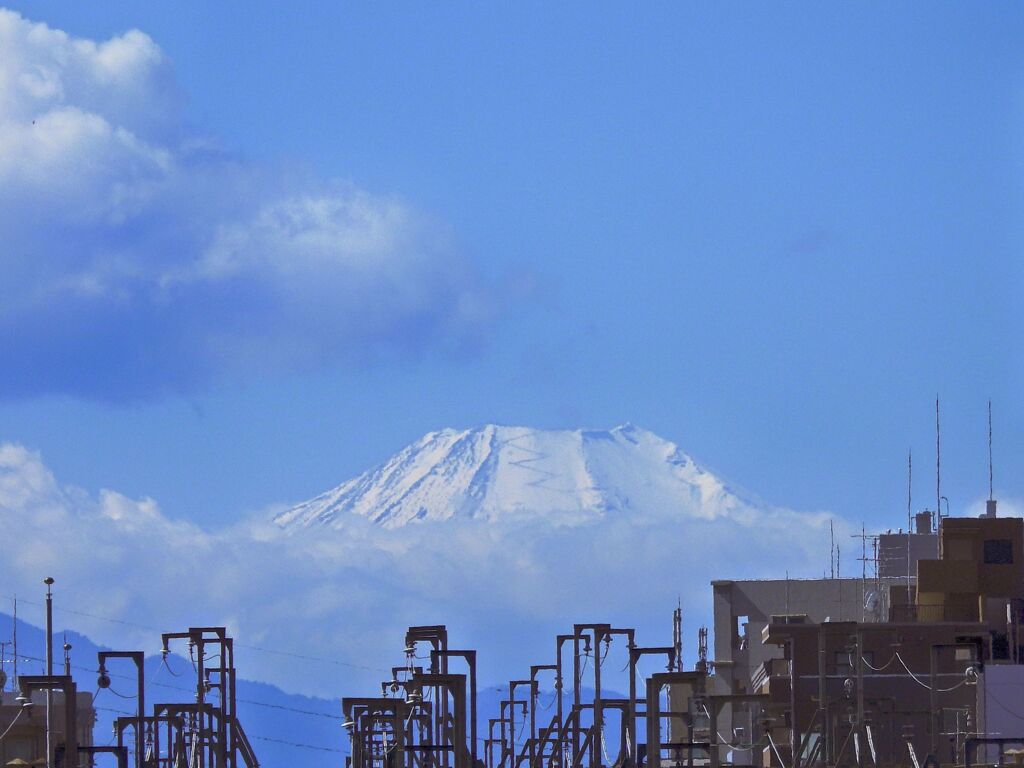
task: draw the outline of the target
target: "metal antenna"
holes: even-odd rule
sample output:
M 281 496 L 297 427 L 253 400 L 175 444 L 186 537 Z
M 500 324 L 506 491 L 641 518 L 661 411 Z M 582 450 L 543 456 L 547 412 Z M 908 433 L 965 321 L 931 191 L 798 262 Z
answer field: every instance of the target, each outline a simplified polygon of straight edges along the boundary
M 911 580 L 911 533 L 913 529 L 912 500 L 912 449 L 908 449 L 907 506 L 908 518 L 907 541 L 907 597 L 908 605 L 910 600 Z
M 941 512 L 941 455 L 940 422 L 939 399 L 937 394 L 936 399 L 936 509 L 937 521 L 941 524 L 942 515 Z
M 18 658 L 17 635 L 17 627 L 18 623 L 17 616 L 17 598 L 15 594 L 13 598 L 13 651 L 14 655 L 13 670 L 13 690 L 18 691 Z
M 831 578 L 835 579 L 835 555 L 834 532 L 833 520 L 830 520 L 830 572 Z
M 993 489 L 993 467 L 992 444 L 992 402 L 989 398 L 988 405 L 988 443 L 989 465 L 989 482 L 990 490 L 989 499 L 991 502 L 994 498 Z
M 46 675 L 49 679 L 47 684 L 52 684 L 53 670 L 53 650 L 52 585 L 55 580 L 51 577 L 46 577 L 43 582 L 47 587 L 45 604 L 46 608 Z M 47 753 L 46 758 L 46 768 L 53 768 L 54 758 L 54 733 L 52 712 L 53 708 L 53 687 L 46 687 L 46 728 L 45 732 Z
M 861 556 L 862 568 L 861 599 L 862 614 L 861 619 L 863 623 L 866 619 L 865 597 L 866 593 L 866 564 L 867 560 L 866 555 L 866 527 L 862 520 L 862 531 L 861 535 L 862 545 L 862 558 Z
M 673 646 L 675 654 L 675 671 L 683 671 L 682 650 L 682 620 L 681 595 L 677 599 L 677 607 L 673 614 Z
M 907 494 L 908 531 L 909 534 L 913 527 L 912 502 L 912 448 L 908 448 L 908 461 Z

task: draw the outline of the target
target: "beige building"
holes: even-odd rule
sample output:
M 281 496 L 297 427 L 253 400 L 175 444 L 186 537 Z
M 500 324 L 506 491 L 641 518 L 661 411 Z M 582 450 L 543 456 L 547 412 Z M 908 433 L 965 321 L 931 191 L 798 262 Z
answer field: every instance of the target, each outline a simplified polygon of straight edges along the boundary
M 11 691 L 5 691 L 0 694 L 0 734 L 7 730 L 7 734 L 0 742 L 0 766 L 16 765 L 45 765 L 46 741 L 45 693 L 38 690 L 31 698 L 32 706 L 26 708 L 17 700 L 18 694 Z M 81 692 L 77 694 L 77 733 L 79 746 L 89 746 L 93 744 L 92 732 L 96 717 L 91 693 Z M 53 694 L 53 707 L 52 711 L 54 734 L 53 743 L 58 744 L 64 742 L 64 694 L 58 691 Z M 82 755 L 78 765 L 88 766 L 88 758 Z

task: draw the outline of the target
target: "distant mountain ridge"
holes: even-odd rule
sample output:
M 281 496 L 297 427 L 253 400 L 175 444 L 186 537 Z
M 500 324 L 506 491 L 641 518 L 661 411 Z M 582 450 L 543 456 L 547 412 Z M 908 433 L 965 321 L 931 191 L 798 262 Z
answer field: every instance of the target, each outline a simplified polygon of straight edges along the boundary
M 273 766 L 301 765 L 305 768 L 338 768 L 349 751 L 349 738 L 341 726 L 343 719 L 339 700 L 288 693 L 273 685 L 238 678 L 238 707 L 240 719 L 262 765 Z M 55 647 L 59 650 L 65 640 L 72 644 L 72 672 L 80 691 L 95 691 L 94 705 L 97 717 L 93 732 L 94 744 L 110 744 L 114 717 L 134 715 L 135 706 L 128 693 L 134 686 L 134 669 L 111 665 L 111 689 L 95 689 L 97 650 L 107 649 L 75 631 L 55 633 Z M 189 660 L 170 654 L 166 667 L 159 654 L 151 654 L 145 661 L 147 707 L 156 702 L 188 702 L 194 697 Z M 22 675 L 44 673 L 45 631 L 20 619 L 18 625 L 20 671 Z M 499 716 L 502 701 L 507 695 L 507 685 L 480 685 L 478 708 L 480 723 Z M 0 638 L 12 638 L 14 624 L 13 617 L 0 611 Z M 540 688 L 542 710 L 550 710 L 555 693 Z M 9 676 L 13 670 L 10 645 L 5 659 Z M 63 660 L 62 651 L 58 650 L 55 665 L 62 670 Z M 544 711 L 538 715 L 538 723 L 545 723 L 551 715 Z M 594 692 L 584 685 L 582 692 L 585 699 Z M 570 691 L 563 694 L 563 699 L 571 705 Z M 4 689 L 13 690 L 13 680 L 9 679 Z M 622 696 L 606 689 L 608 696 Z
M 641 516 L 676 515 L 709 519 L 746 514 L 756 505 L 733 492 L 726 483 L 698 465 L 675 444 L 630 423 L 607 430 L 549 430 L 491 425 L 464 430 L 447 429 L 431 432 L 376 467 L 273 518 L 285 531 L 315 526 L 342 527 L 350 515 L 360 515 L 387 529 L 414 523 L 462 518 L 491 520 L 542 517 L 555 525 L 575 525 L 619 513 Z
M 342 762 L 348 750 L 348 740 L 340 726 L 342 721 L 340 704 L 337 700 L 288 693 L 273 685 L 245 679 L 240 676 L 237 681 L 238 707 L 240 718 L 262 765 L 274 766 L 301 765 L 307 768 L 334 768 Z M 93 691 L 97 719 L 93 730 L 95 744 L 110 744 L 114 717 L 134 714 L 136 705 L 131 695 L 135 681 L 133 667 L 110 664 L 110 673 L 113 681 L 109 689 L 97 688 L 97 651 L 105 648 L 74 631 L 55 633 L 55 668 L 63 670 L 62 645 L 66 639 L 71 645 L 72 672 L 80 691 Z M 145 659 L 147 707 L 156 702 L 194 702 L 193 668 L 189 660 L 172 654 L 164 661 L 158 652 Z M 45 631 L 18 618 L 19 674 L 44 674 Z M 6 642 L 13 637 L 14 617 L 0 611 L 0 637 Z M 13 672 L 12 648 L 7 644 L 6 671 L 10 676 Z M 9 679 L 5 689 L 14 690 L 14 679 Z

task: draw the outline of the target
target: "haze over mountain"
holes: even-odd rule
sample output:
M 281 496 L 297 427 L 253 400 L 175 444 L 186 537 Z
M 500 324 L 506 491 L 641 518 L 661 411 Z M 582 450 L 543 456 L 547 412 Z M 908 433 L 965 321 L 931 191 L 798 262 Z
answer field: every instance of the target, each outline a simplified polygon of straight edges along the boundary
M 340 528 L 355 514 L 391 530 L 415 522 L 448 520 L 453 518 L 491 521 L 540 518 L 553 525 L 576 525 L 619 514 L 638 520 L 658 516 L 690 517 L 710 520 L 726 517 L 749 517 L 756 504 L 738 495 L 723 481 L 697 464 L 675 444 L 639 427 L 627 423 L 609 430 L 560 431 L 490 425 L 464 430 L 447 429 L 431 432 L 376 467 L 275 517 L 275 522 L 286 530 L 321 525 Z
M 275 686 L 244 678 L 244 668 L 236 681 L 238 710 L 243 727 L 251 740 L 262 765 L 272 766 L 301 765 L 305 768 L 334 768 L 348 751 L 348 741 L 342 732 L 340 703 L 334 698 L 312 697 L 286 692 Z M 109 670 L 112 683 L 107 690 L 97 686 L 97 651 L 109 649 L 74 631 L 55 631 L 55 667 L 63 669 L 62 645 L 66 642 L 71 644 L 71 669 L 79 690 L 94 693 L 93 705 L 97 716 L 93 731 L 94 743 L 104 745 L 112 743 L 112 725 L 115 717 L 135 715 L 135 671 L 131 663 L 111 662 Z M 148 702 L 191 702 L 195 697 L 193 667 L 189 660 L 173 653 L 164 659 L 158 652 L 147 654 L 145 665 L 145 689 Z M 45 674 L 45 630 L 18 618 L 17 624 L 19 670 L 22 675 Z M 0 638 L 7 642 L 5 670 L 10 677 L 3 690 L 14 691 L 12 651 L 9 642 L 14 635 L 14 618 L 4 611 L 0 611 Z
M 0 578 L 9 594 L 31 594 L 48 573 L 60 584 L 62 605 L 120 621 L 116 624 L 76 616 L 76 628 L 101 642 L 123 647 L 152 641 L 138 626 L 226 626 L 241 643 L 284 651 L 284 656 L 255 654 L 245 659 L 243 674 L 294 691 L 328 698 L 374 688 L 394 660 L 389 652 L 409 625 L 445 623 L 463 646 L 480 650 L 480 682 L 506 680 L 549 654 L 549 638 L 575 621 L 611 621 L 633 627 L 652 644 L 662 643 L 672 609 L 681 597 L 687 636 L 710 620 L 709 580 L 777 574 L 782 558 L 793 576 L 812 575 L 826 559 L 829 522 L 844 536 L 844 523 L 825 512 L 801 512 L 756 501 L 700 466 L 673 442 L 629 424 L 607 430 L 552 431 L 496 426 L 432 432 L 365 473 L 274 518 L 264 511 L 225 529 L 210 529 L 165 513 L 155 499 L 134 499 L 107 488 L 96 493 L 61 483 L 37 453 L 15 444 L 0 445 L 0 512 L 9 528 L 18 531 L 18 546 L 0 564 Z M 315 670 L 302 668 L 306 657 L 337 660 Z

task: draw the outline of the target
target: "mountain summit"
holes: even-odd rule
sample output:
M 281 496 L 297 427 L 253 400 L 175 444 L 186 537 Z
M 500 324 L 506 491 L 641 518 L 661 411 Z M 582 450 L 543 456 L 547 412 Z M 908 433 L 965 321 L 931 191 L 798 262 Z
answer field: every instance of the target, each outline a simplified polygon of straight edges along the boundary
M 574 525 L 611 514 L 626 513 L 640 517 L 670 515 L 708 519 L 746 515 L 754 506 L 734 494 L 720 479 L 697 465 L 673 443 L 627 423 L 606 431 L 559 431 L 489 425 L 467 430 L 446 429 L 429 433 L 377 467 L 275 517 L 275 522 L 284 529 L 322 525 L 342 527 L 349 514 L 361 515 L 388 529 L 415 522 L 467 518 L 494 520 L 515 517 L 542 517 L 557 525 Z

